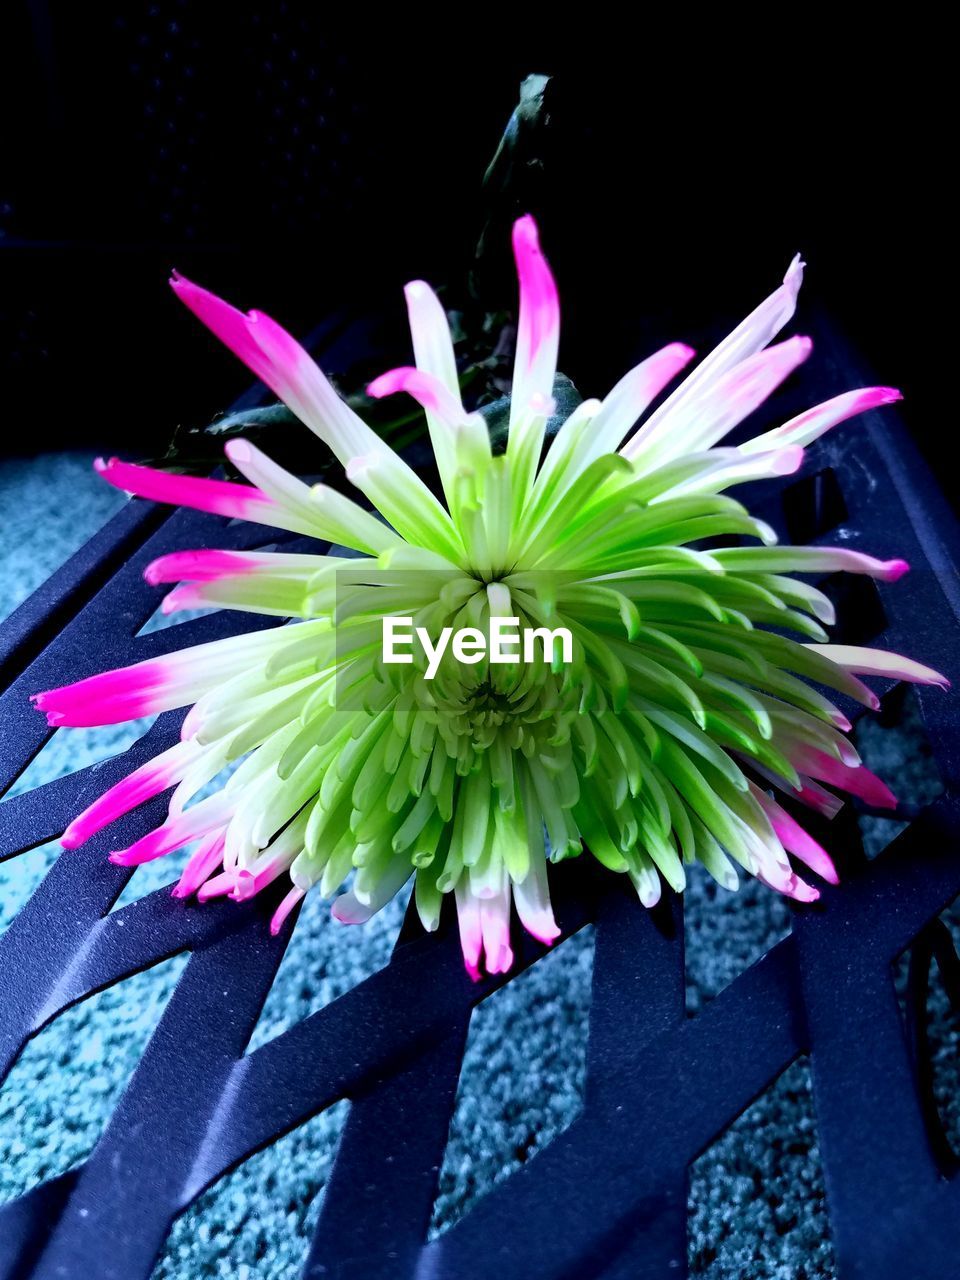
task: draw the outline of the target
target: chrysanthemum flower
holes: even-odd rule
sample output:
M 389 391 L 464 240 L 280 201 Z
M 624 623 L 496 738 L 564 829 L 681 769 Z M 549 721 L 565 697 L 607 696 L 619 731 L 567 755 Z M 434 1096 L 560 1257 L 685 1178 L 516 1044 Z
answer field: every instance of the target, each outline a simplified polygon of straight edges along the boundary
M 626 374 L 605 399 L 580 403 L 545 448 L 560 334 L 558 297 L 530 216 L 513 228 L 521 301 L 507 443 L 497 455 L 482 417 L 463 408 L 448 323 L 437 296 L 421 281 L 405 289 L 416 365 L 387 372 L 369 387 L 374 397 L 405 391 L 424 407 L 442 492 L 436 493 L 341 400 L 306 351 L 268 316 L 242 313 L 179 275 L 171 282 L 180 299 L 333 450 L 362 501 L 291 476 L 248 442 L 232 441 L 226 455 L 249 484 L 173 475 L 112 459 L 96 466 L 107 481 L 136 495 L 305 534 L 332 549 L 311 554 L 196 550 L 166 555 L 148 567 L 150 583 L 180 583 L 164 598 L 165 611 L 221 606 L 299 621 L 181 651 L 35 695 L 51 725 L 101 725 L 190 705 L 179 743 L 108 791 L 70 824 L 62 843 L 71 849 L 136 805 L 173 787 L 166 821 L 111 859 L 132 866 L 197 842 L 175 894 L 247 899 L 281 876 L 293 882 L 272 920 L 274 930 L 313 885 L 331 897 L 339 921 L 364 922 L 415 876 L 415 903 L 425 929 L 436 929 L 444 895 L 455 893 L 465 962 L 472 975 L 511 967 L 511 902 L 526 930 L 547 944 L 556 936 L 546 863 L 588 851 L 611 871 L 628 873 L 644 906 L 685 885 L 685 866 L 698 861 L 725 889 L 736 889 L 740 869 L 801 902 L 817 898 L 790 858 L 835 883 L 832 859 L 780 804 L 785 795 L 829 815 L 840 806 L 832 788 L 893 808 L 894 796 L 861 762 L 845 733 L 851 725 L 823 688 L 877 708 L 862 674 L 944 684 L 938 672 L 887 652 L 826 642 L 834 608 L 820 590 L 795 576 L 844 570 L 894 582 L 908 567 L 845 548 L 779 548 L 772 530 L 724 492 L 740 482 L 796 471 L 808 443 L 853 415 L 900 398 L 884 387 L 848 391 L 735 448 L 719 443 L 810 355 L 811 342 L 802 336 L 769 345 L 793 314 L 803 263 L 795 259 L 780 286 L 649 415 L 646 411 L 695 355 L 686 345 L 667 345 Z M 404 615 L 436 637 L 443 627 L 489 629 L 490 617 L 518 617 L 521 627 L 568 627 L 573 639 L 572 662 L 466 663 L 447 657 L 428 681 L 421 651 L 408 666 L 383 664 L 381 624 L 384 615 Z M 224 786 L 190 804 L 229 764 L 240 761 Z

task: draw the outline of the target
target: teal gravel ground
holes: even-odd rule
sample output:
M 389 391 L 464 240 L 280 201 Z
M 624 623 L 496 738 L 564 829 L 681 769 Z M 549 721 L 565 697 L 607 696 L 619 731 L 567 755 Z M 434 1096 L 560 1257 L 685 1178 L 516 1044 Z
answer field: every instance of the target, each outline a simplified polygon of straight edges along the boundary
M 430 1232 L 438 1236 L 496 1184 L 532 1159 L 578 1116 L 583 1092 L 593 952 L 593 930 L 584 930 L 486 1002 L 474 1015 Z M 796 1062 L 692 1167 L 689 1196 L 689 1258 L 691 1274 L 711 1280 L 828 1280 L 835 1275 L 808 1065 Z M 29 1044 L 0 1091 L 0 1203 L 78 1164 L 91 1151 L 139 1058 L 186 962 L 177 957 L 69 1009 Z M 293 1280 L 302 1265 L 349 1105 L 341 1102 L 223 1178 L 175 1223 L 154 1272 L 154 1280 Z M 94 477 L 87 454 L 68 453 L 0 463 L 0 620 L 6 616 L 125 500 Z M 318 898 L 308 900 L 253 1037 L 255 1049 L 385 965 L 403 916 L 399 901 L 362 929 L 338 926 Z M 691 1017 L 788 931 L 791 912 L 782 899 L 752 881 L 734 897 L 694 874 L 686 899 L 687 1001 Z M 860 746 L 903 797 L 916 803 L 931 798 L 933 783 L 918 724 L 910 718 L 895 731 L 873 726 Z M 60 731 L 20 784 L 35 785 L 122 750 L 142 729 Z M 938 1096 L 951 1128 L 959 1125 L 956 1025 L 940 992 L 931 999 Z M 53 844 L 0 864 L 0 933 L 59 855 Z M 163 860 L 138 869 L 120 905 L 127 905 L 176 878 L 176 867 Z M 875 853 L 894 832 L 891 824 L 870 826 L 865 834 Z

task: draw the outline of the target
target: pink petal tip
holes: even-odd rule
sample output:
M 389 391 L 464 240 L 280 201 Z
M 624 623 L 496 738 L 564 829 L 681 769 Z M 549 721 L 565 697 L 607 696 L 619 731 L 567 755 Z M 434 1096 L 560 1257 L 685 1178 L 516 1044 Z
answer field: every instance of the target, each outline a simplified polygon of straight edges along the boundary
M 896 582 L 909 571 L 910 567 L 909 563 L 903 559 L 894 559 L 887 562 L 884 568 L 883 580 L 890 582 Z
M 378 399 L 400 392 L 404 391 L 415 378 L 418 371 L 410 366 L 402 366 L 383 373 L 368 384 L 367 393 L 371 398 Z

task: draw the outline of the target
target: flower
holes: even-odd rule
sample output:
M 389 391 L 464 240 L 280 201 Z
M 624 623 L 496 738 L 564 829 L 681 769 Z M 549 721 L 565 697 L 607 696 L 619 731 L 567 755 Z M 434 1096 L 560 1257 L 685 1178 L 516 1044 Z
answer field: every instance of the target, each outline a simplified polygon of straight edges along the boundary
M 312 885 L 334 899 L 332 912 L 341 922 L 365 922 L 414 875 L 416 908 L 426 930 L 437 928 L 444 894 L 454 893 L 466 966 L 474 977 L 510 969 L 511 902 L 524 928 L 547 945 L 556 937 L 546 863 L 589 851 L 606 867 L 629 875 L 644 906 L 654 906 L 665 884 L 682 892 L 686 865 L 699 861 L 724 888 L 736 889 L 739 868 L 800 902 L 818 898 L 790 857 L 833 884 L 838 879 L 829 855 L 781 805 L 785 795 L 831 816 L 841 804 L 831 787 L 883 807 L 896 805 L 886 785 L 863 766 L 845 733 L 851 723 L 821 688 L 877 708 L 862 674 L 946 684 L 936 671 L 887 652 L 826 642 L 834 608 L 822 591 L 793 575 L 844 570 L 894 582 L 909 566 L 846 548 L 777 547 L 774 532 L 724 492 L 737 483 L 796 471 L 806 445 L 847 418 L 901 398 L 884 386 L 847 392 L 733 448 L 719 443 L 810 355 L 809 339 L 772 340 L 793 315 L 804 264 L 795 258 L 781 285 L 652 411 L 647 410 L 694 357 L 690 347 L 670 344 L 632 369 L 603 400 L 585 400 L 560 426 L 543 457 L 557 362 L 560 313 L 556 288 L 529 215 L 513 227 L 520 300 L 508 443 L 495 455 L 484 419 L 462 405 L 450 332 L 437 295 L 421 281 L 405 289 L 416 365 L 386 372 L 368 388 L 374 398 L 405 391 L 424 409 L 439 478 L 439 495 L 346 406 L 298 342 L 263 313 L 242 313 L 176 274 L 173 290 L 332 450 L 367 506 L 326 485 L 304 484 L 247 441 L 230 441 L 225 453 L 249 484 L 167 474 L 114 459 L 95 464 L 105 480 L 136 495 L 295 532 L 347 550 L 313 554 L 195 550 L 163 556 L 145 571 L 150 583 L 180 583 L 164 598 L 164 611 L 218 606 L 299 621 L 175 652 L 34 696 L 51 725 L 101 725 L 190 705 L 178 743 L 111 789 L 69 824 L 62 843 L 71 849 L 143 801 L 173 787 L 164 824 L 110 858 L 129 867 L 196 843 L 174 894 L 246 899 L 282 876 L 293 882 L 272 919 L 274 932 Z M 573 637 L 572 661 L 472 662 L 446 657 L 430 681 L 420 651 L 404 666 L 383 662 L 382 618 L 402 615 L 435 636 L 447 625 L 489 631 L 491 618 L 515 617 L 526 628 L 565 626 Z M 196 796 L 236 761 L 233 776 L 202 799 Z

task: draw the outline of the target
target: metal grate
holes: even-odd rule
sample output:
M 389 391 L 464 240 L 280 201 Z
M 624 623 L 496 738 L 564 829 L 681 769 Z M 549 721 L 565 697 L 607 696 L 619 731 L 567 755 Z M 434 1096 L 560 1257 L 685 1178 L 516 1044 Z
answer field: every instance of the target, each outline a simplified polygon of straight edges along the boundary
M 957 957 L 935 917 L 960 893 L 960 718 L 953 698 L 921 689 L 920 704 L 945 792 L 872 862 L 863 858 L 853 824 L 834 832 L 845 881 L 815 908 L 794 910 L 792 932 L 692 1018 L 685 1015 L 682 904 L 676 898 L 647 914 L 621 880 L 579 860 L 551 874 L 564 938 L 594 922 L 596 938 L 584 1108 L 566 1132 L 435 1240 L 425 1243 L 472 1009 L 502 984 L 502 977 L 472 984 L 463 972 L 453 920 L 428 938 L 409 914 L 389 966 L 245 1057 L 244 1052 L 291 933 L 271 939 L 265 926 L 271 902 L 184 907 L 163 891 L 108 915 L 132 872 L 106 862 L 106 838 L 60 858 L 0 941 L 0 1071 L 9 1070 L 27 1040 L 71 1004 L 179 952 L 191 957 L 105 1132 L 86 1163 L 0 1208 L 0 1280 L 148 1277 L 173 1219 L 226 1171 L 344 1096 L 353 1102 L 303 1275 L 344 1280 L 479 1280 L 676 1277 L 685 1274 L 687 1166 L 798 1056 L 809 1053 L 833 1239 L 841 1278 L 943 1280 L 956 1275 L 955 1225 L 960 1196 L 928 1083 L 922 1017 L 901 1020 L 891 965 L 919 937 L 910 986 L 922 1010 L 931 953 L 949 970 Z M 227 612 L 137 637 L 157 601 L 141 574 L 147 561 L 186 544 L 248 547 L 264 541 L 262 532 L 192 512 L 161 510 L 135 500 L 0 628 L 0 782 L 12 782 L 51 736 L 26 695 L 102 669 L 257 625 Z M 776 523 L 883 555 L 905 554 L 914 571 L 893 589 L 882 587 L 869 615 L 857 599 L 845 609 L 851 628 L 882 628 L 872 639 L 955 674 L 960 666 L 960 592 L 951 559 L 960 546 L 950 515 L 901 430 L 886 416 L 833 433 L 812 451 L 806 479 L 765 492 Z M 0 857 L 12 857 L 58 836 L 79 808 L 132 767 L 175 740 L 181 713 L 169 713 L 126 754 L 0 803 Z M 835 334 L 819 344 L 833 354 L 820 390 L 825 397 L 860 380 Z M 129 841 L 156 824 L 162 805 L 123 820 Z M 526 936 L 517 939 L 517 973 L 542 958 L 543 949 Z

